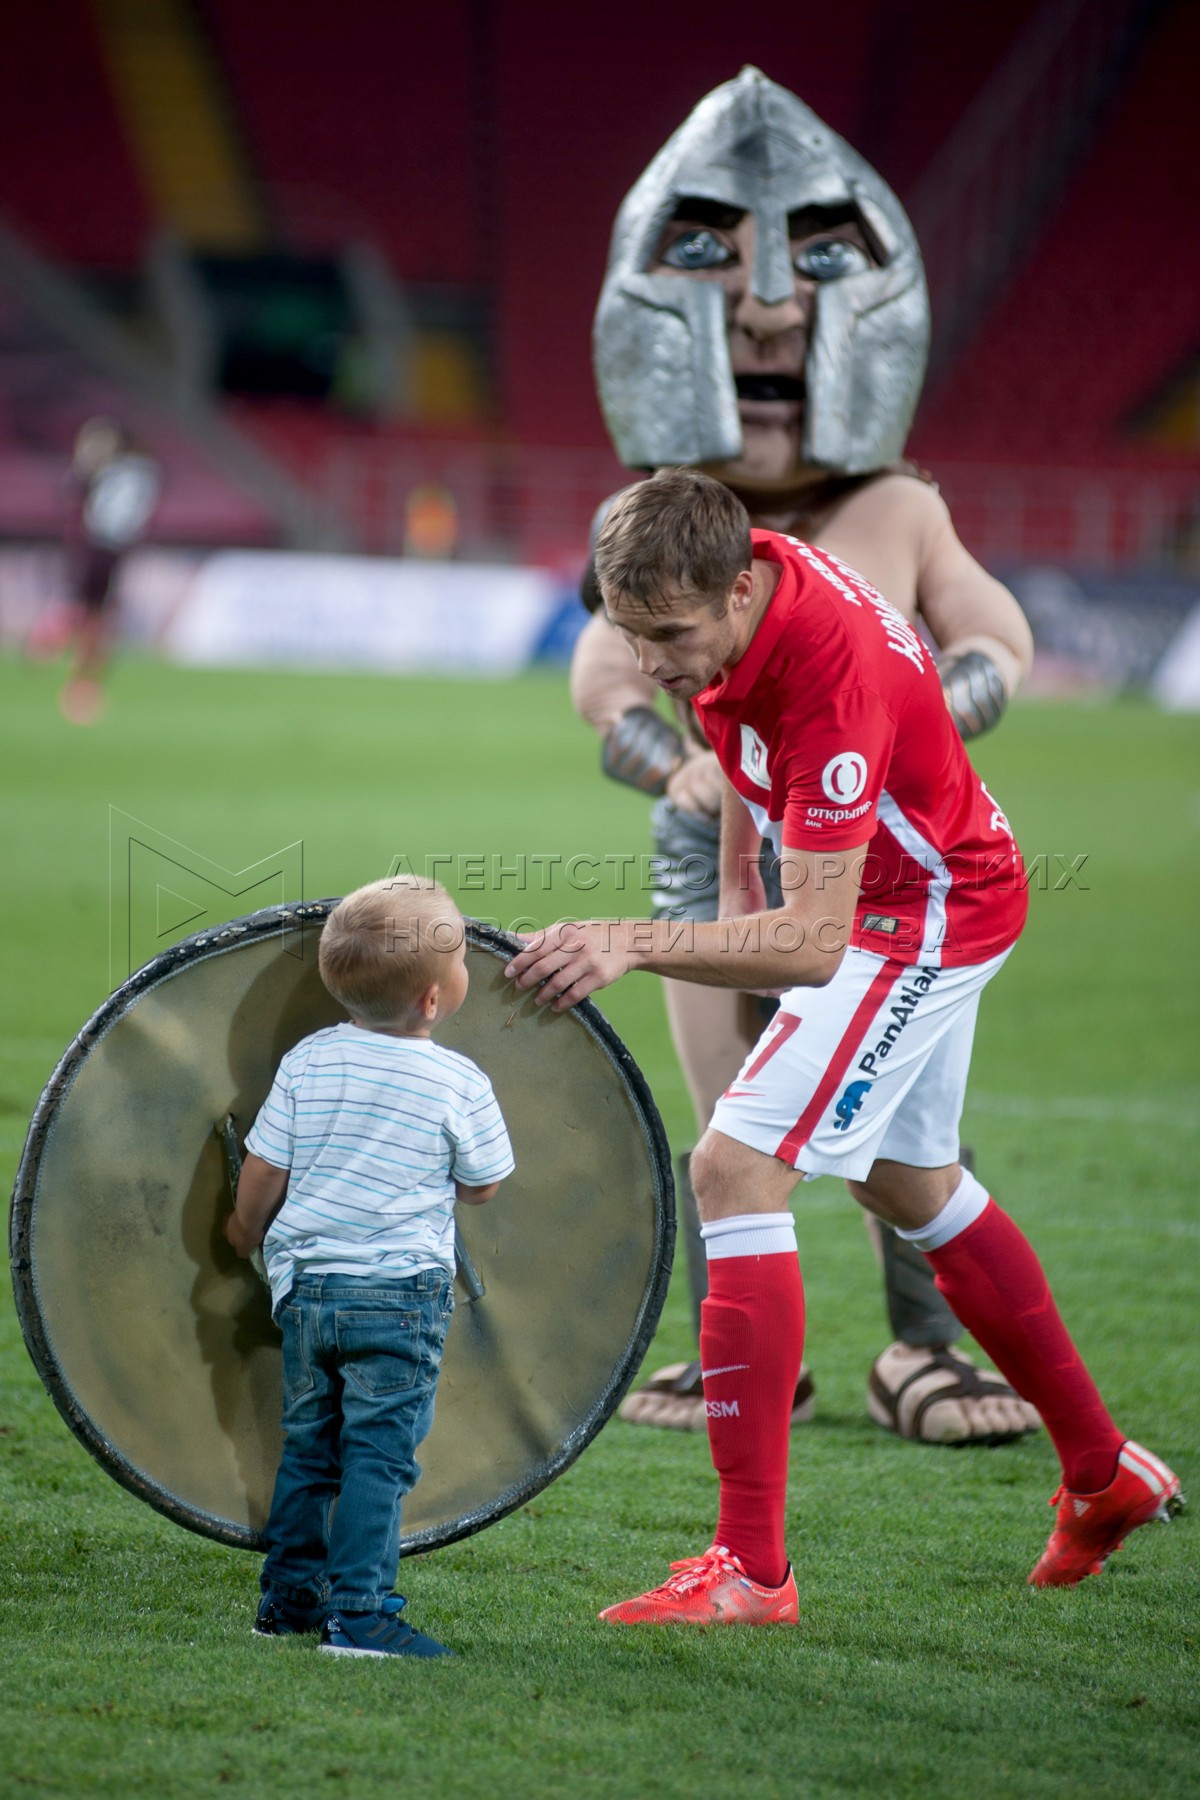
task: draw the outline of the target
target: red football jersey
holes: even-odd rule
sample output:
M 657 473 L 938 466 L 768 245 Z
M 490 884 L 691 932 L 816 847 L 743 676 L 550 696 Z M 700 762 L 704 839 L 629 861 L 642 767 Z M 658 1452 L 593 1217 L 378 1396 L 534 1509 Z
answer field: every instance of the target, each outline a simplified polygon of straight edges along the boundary
M 905 962 L 949 966 L 984 961 L 1013 945 L 1025 921 L 1027 901 L 1023 864 L 1007 820 L 973 768 L 949 714 L 932 658 L 912 627 L 865 579 L 828 552 L 778 533 L 754 531 L 754 555 L 780 566 L 780 582 L 747 650 L 726 681 L 706 689 L 694 703 L 707 737 L 763 835 L 777 847 L 831 852 L 869 845 L 852 942 Z

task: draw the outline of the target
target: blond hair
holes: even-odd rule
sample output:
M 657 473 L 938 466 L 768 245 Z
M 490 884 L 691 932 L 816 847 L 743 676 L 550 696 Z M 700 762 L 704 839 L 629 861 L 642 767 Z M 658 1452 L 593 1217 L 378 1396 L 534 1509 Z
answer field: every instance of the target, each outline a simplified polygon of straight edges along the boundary
M 328 916 L 319 944 L 319 970 L 324 985 L 351 1015 L 376 1025 L 401 1017 L 430 986 L 446 978 L 446 957 L 462 944 L 466 930 L 457 906 L 440 883 L 406 874 L 369 884 L 345 896 Z
M 597 581 L 606 599 L 628 596 L 653 611 L 676 594 L 699 599 L 721 609 L 739 573 L 751 567 L 752 553 L 749 516 L 741 501 L 727 487 L 693 468 L 667 468 L 621 492 L 613 503 L 597 535 L 594 554 Z

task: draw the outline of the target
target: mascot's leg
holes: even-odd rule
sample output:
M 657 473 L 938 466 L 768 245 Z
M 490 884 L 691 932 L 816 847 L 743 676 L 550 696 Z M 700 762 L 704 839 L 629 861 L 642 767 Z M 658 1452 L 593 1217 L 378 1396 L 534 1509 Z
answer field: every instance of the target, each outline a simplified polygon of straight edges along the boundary
M 964 1330 L 936 1286 L 932 1267 L 926 1257 L 873 1217 L 866 1222 L 883 1271 L 887 1311 L 895 1341 L 877 1358 L 870 1372 L 867 1395 L 869 1413 L 877 1423 L 903 1437 L 923 1442 L 961 1446 L 1009 1441 L 1041 1428 L 1039 1416 L 997 1373 L 977 1366 L 954 1346 Z M 970 1151 L 959 1152 L 964 1166 L 973 1166 Z
M 732 1081 L 762 1028 L 754 1008 L 747 1019 L 746 997 L 731 991 L 666 980 L 663 985 L 673 1042 L 696 1110 L 698 1132 L 704 1129 L 717 1098 Z M 657 1371 L 623 1401 L 619 1415 L 628 1422 L 674 1429 L 702 1431 L 707 1428 L 699 1361 L 669 1365 Z M 685 1154 L 676 1159 L 678 1229 L 684 1240 L 694 1330 L 699 1338 L 700 1305 L 707 1294 L 707 1264 L 688 1167 L 689 1157 Z M 806 1368 L 801 1369 L 792 1416 L 793 1426 L 811 1419 L 813 1411 L 813 1382 Z

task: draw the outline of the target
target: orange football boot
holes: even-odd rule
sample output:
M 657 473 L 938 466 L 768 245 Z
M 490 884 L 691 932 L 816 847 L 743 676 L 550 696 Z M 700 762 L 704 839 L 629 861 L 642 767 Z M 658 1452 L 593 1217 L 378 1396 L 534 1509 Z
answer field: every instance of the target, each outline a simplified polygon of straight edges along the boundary
M 1120 1549 L 1127 1533 L 1155 1519 L 1165 1522 L 1184 1506 L 1179 1479 L 1163 1462 L 1132 1441 L 1126 1441 L 1119 1454 L 1116 1475 L 1107 1488 L 1091 1494 L 1075 1494 L 1060 1486 L 1049 1503 L 1057 1506 L 1056 1524 L 1044 1552 L 1028 1578 L 1029 1584 L 1041 1587 L 1074 1585 L 1101 1571 L 1109 1555 Z
M 722 1546 L 713 1546 L 702 1556 L 671 1564 L 673 1573 L 665 1584 L 626 1602 L 608 1608 L 599 1614 L 600 1621 L 618 1624 L 668 1624 L 760 1626 L 774 1624 L 796 1625 L 799 1621 L 798 1596 L 790 1564 L 784 1584 L 774 1589 L 749 1580 L 739 1559 Z

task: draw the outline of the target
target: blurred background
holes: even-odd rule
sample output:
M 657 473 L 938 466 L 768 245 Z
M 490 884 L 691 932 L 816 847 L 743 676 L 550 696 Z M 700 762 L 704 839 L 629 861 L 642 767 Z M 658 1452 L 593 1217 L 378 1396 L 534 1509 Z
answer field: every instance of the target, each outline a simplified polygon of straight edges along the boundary
M 572 12 L 549 0 L 320 0 L 44 0 L 10 12 L 0 73 L 0 639 L 50 644 L 78 514 L 95 498 L 79 429 L 98 417 L 120 425 L 125 460 L 113 508 L 123 631 L 184 661 L 502 670 L 565 654 L 582 615 L 571 597 L 594 505 L 623 481 L 594 397 L 589 332 L 617 204 L 653 154 L 704 93 L 749 61 L 798 94 L 875 165 L 909 208 L 927 261 L 934 316 L 934 356 L 910 451 L 940 482 L 966 544 L 1018 591 L 1038 635 L 1043 686 L 1149 684 L 1167 704 L 1200 706 L 1200 628 L 1186 626 L 1200 586 L 1200 173 L 1192 127 L 1200 9 L 1186 0 L 844 0 L 837 6 L 762 0 L 745 16 L 709 0 L 682 9 L 623 0 Z M 429 625 L 414 646 L 379 626 L 397 593 L 417 596 Z

